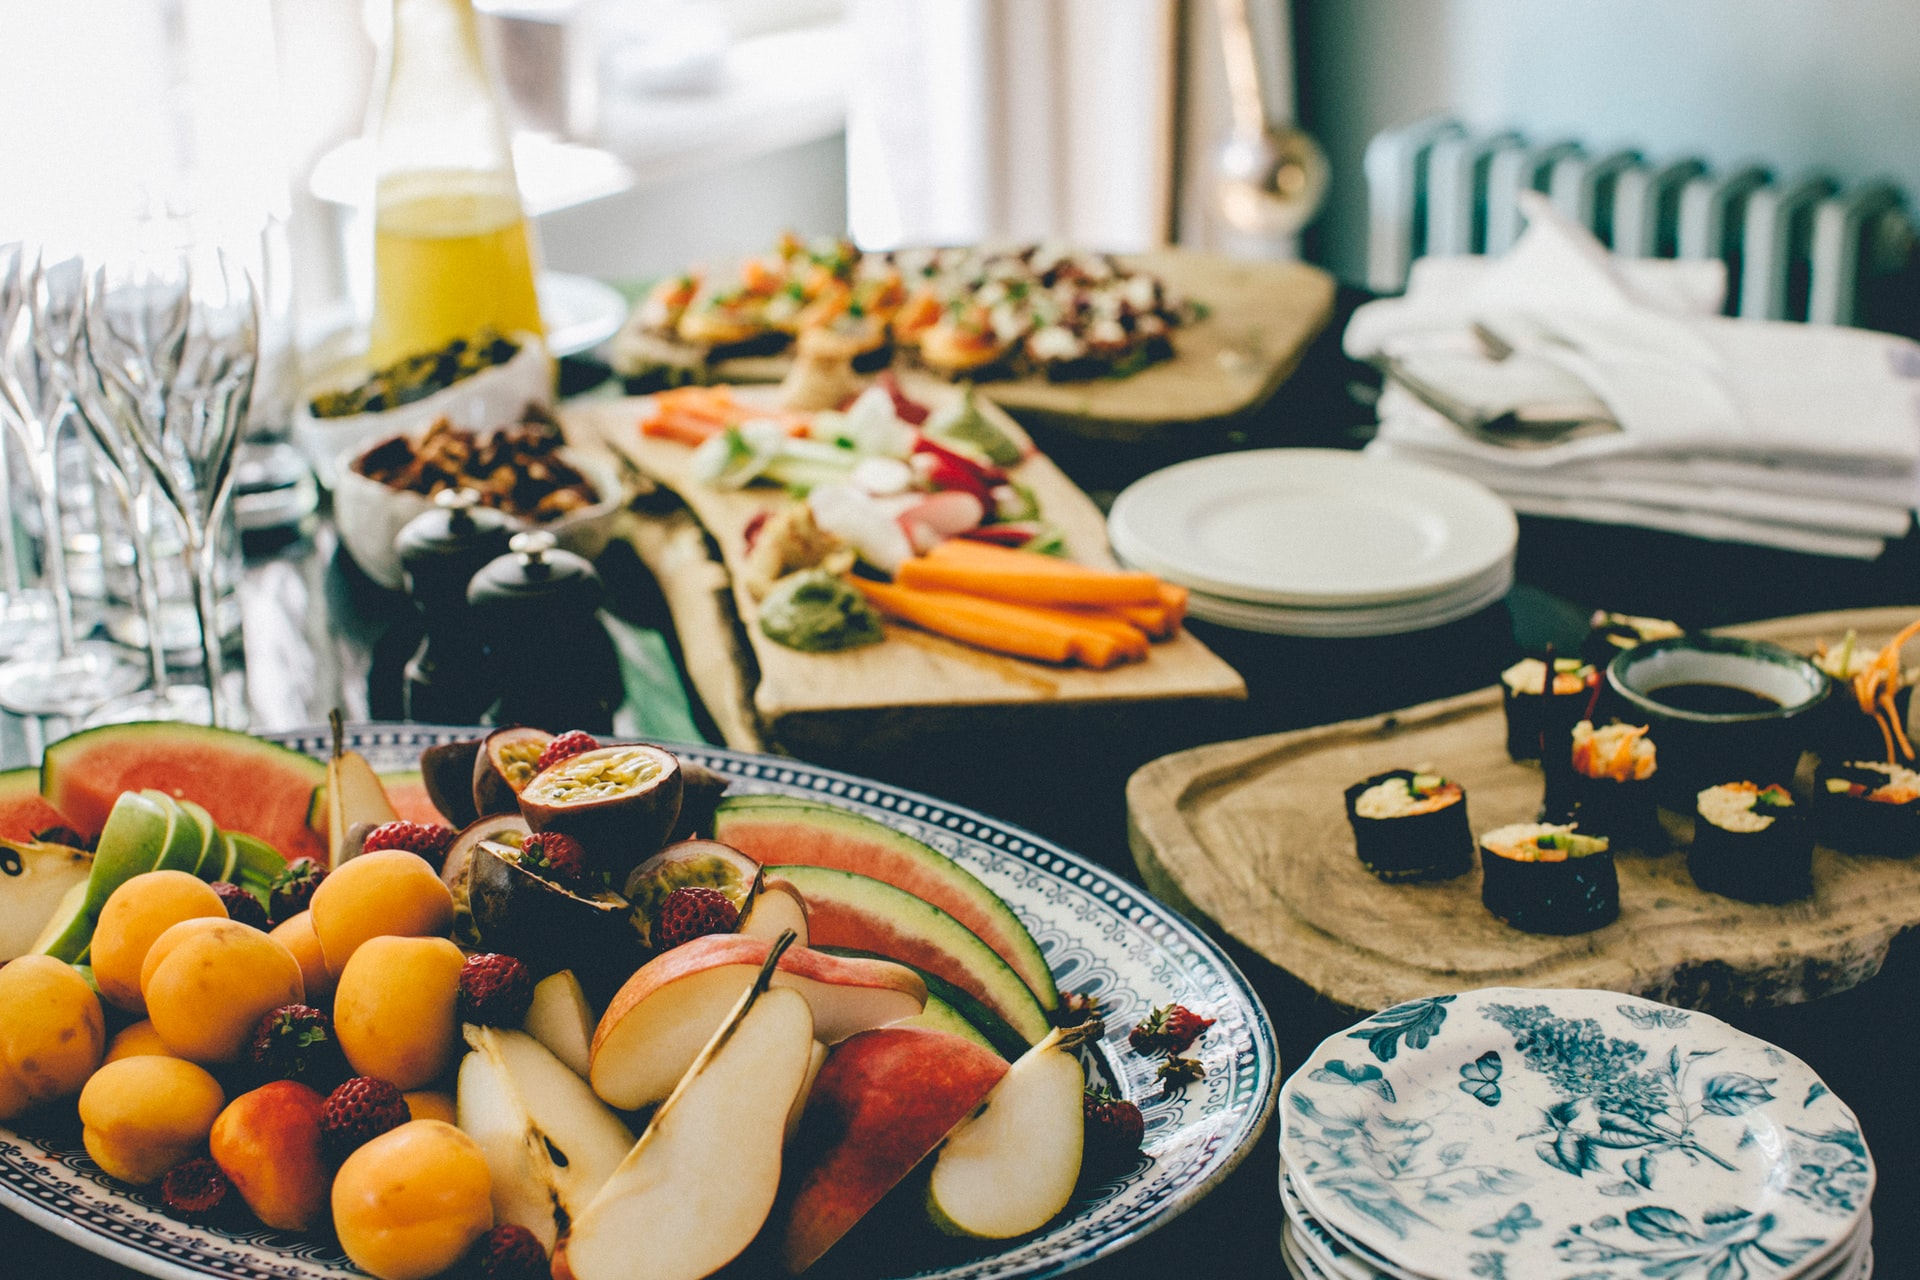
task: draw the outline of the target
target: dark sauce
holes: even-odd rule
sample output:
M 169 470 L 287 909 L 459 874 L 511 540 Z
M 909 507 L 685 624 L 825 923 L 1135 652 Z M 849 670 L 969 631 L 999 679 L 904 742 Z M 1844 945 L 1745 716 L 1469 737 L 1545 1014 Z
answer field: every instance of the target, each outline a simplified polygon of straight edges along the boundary
M 1649 696 L 1667 706 L 1700 714 L 1733 715 L 1762 713 L 1779 709 L 1780 702 L 1766 694 L 1740 687 L 1713 682 L 1686 682 L 1656 687 L 1649 691 Z

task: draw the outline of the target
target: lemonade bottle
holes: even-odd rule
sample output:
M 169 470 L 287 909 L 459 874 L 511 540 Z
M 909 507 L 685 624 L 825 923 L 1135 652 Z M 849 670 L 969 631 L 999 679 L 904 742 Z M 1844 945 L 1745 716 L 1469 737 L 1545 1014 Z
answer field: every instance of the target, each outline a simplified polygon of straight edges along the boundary
M 516 184 L 507 128 L 482 56 L 472 0 L 394 0 L 390 64 L 376 132 L 375 293 L 368 361 L 377 368 L 490 328 L 506 333 L 542 333 L 534 280 L 534 253 Z

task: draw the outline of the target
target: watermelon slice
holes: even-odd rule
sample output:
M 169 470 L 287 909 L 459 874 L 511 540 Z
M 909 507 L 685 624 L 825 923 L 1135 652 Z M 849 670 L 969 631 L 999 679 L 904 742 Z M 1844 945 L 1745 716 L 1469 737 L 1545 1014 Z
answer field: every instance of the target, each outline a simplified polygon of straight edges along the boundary
M 745 853 L 766 866 L 806 865 L 850 872 L 877 879 L 921 898 L 959 921 L 986 943 L 1026 984 L 1045 1011 L 1058 1008 L 1058 992 L 1053 975 L 1034 939 L 1008 905 L 962 866 L 922 842 L 862 814 L 799 796 L 753 794 L 726 798 L 719 806 L 714 820 L 714 838 Z
M 203 805 L 223 831 L 243 832 L 264 841 L 288 860 L 305 856 L 326 863 L 326 845 L 308 826 L 307 813 L 314 788 L 325 781 L 326 765 L 293 750 L 241 733 L 193 725 L 149 722 L 106 726 L 73 735 L 47 747 L 40 773 L 40 794 L 78 830 L 90 836 L 97 834 L 121 792 L 149 788 Z
M 71 825 L 61 812 L 43 798 L 40 792 L 40 770 L 29 767 L 0 772 L 0 840 L 24 843 L 33 841 L 36 832 L 58 826 Z
M 379 778 L 390 802 L 400 820 L 432 825 L 449 825 L 449 819 L 441 813 L 429 796 L 420 773 L 416 772 L 382 773 Z

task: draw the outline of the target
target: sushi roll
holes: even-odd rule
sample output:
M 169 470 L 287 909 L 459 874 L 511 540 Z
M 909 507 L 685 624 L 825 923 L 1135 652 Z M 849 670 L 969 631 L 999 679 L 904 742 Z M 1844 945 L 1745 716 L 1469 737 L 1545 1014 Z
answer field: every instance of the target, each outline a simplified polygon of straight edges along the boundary
M 1533 933 L 1563 935 L 1583 933 L 1611 923 L 1619 914 L 1619 889 L 1615 866 L 1607 838 L 1578 834 L 1575 824 L 1521 823 L 1498 828 L 1483 834 L 1479 840 L 1483 873 L 1482 902 L 1493 915 L 1517 929 Z
M 1876 651 L 1859 643 L 1855 632 L 1849 631 L 1837 646 L 1820 645 L 1811 660 L 1835 682 L 1834 695 L 1823 710 L 1814 747 L 1827 760 L 1888 759 L 1912 768 L 1916 756 L 1906 733 L 1916 672 L 1901 667 L 1897 646 L 1890 658 L 1885 650 Z
M 1920 851 L 1920 773 L 1898 765 L 1876 761 L 1852 761 L 1831 768 L 1823 766 L 1816 774 L 1815 799 L 1819 842 L 1847 854 L 1907 858 Z
M 1761 787 L 1745 781 L 1710 787 L 1697 793 L 1695 835 L 1688 853 L 1688 869 L 1699 888 L 1738 900 L 1760 903 L 1783 903 L 1810 896 L 1813 840 L 1809 826 L 1787 788 L 1776 785 Z
M 1601 679 L 1599 669 L 1577 659 L 1554 659 L 1550 650 L 1546 659 L 1526 658 L 1502 671 L 1501 682 L 1507 729 L 1507 751 L 1514 761 L 1541 759 L 1543 741 L 1561 742 L 1574 723 L 1587 716 Z M 1546 678 L 1549 662 L 1554 670 L 1551 683 Z
M 1629 846 L 1647 853 L 1665 853 L 1667 840 L 1658 819 L 1655 775 L 1658 767 L 1657 745 L 1647 736 L 1649 728 L 1616 723 L 1597 728 L 1587 719 L 1573 726 L 1567 751 L 1545 759 L 1546 795 L 1542 820 L 1553 822 L 1581 821 L 1589 830 L 1606 834 L 1616 847 Z
M 1685 632 L 1677 623 L 1665 619 L 1596 610 L 1590 618 L 1588 634 L 1581 648 L 1581 657 L 1603 671 L 1619 653 L 1651 641 L 1682 636 Z
M 1473 860 L 1473 843 L 1463 788 L 1438 774 L 1396 770 L 1371 777 L 1348 788 L 1344 797 L 1359 859 L 1372 874 L 1389 883 L 1448 879 L 1470 871 Z

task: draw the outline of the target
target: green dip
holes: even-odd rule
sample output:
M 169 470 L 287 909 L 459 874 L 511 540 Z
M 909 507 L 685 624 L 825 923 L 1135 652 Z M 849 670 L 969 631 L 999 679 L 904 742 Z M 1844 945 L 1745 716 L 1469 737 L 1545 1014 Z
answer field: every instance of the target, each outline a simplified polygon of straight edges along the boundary
M 841 650 L 878 642 L 885 637 L 880 621 L 859 591 L 827 571 L 813 568 L 778 579 L 761 603 L 759 624 L 763 632 L 776 642 L 802 651 L 817 652 Z

